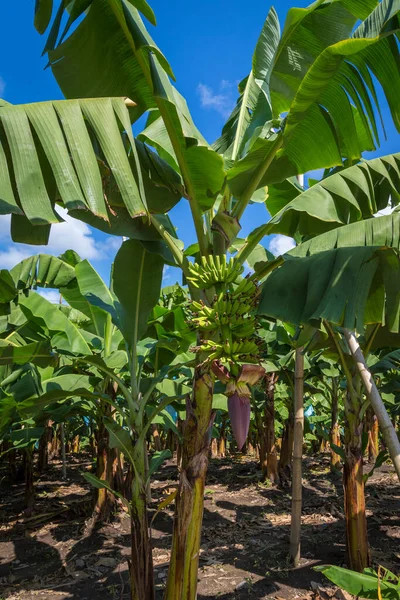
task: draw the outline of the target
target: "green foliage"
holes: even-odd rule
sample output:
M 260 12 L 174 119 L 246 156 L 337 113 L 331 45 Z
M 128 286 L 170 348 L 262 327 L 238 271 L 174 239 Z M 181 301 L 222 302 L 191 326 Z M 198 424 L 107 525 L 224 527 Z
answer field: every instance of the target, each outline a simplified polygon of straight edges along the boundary
M 316 566 L 315 570 L 323 573 L 331 582 L 355 596 L 372 600 L 384 599 L 395 600 L 400 597 L 400 585 L 399 578 L 386 569 L 379 567 L 379 574 L 371 569 L 365 569 L 363 573 L 359 573 L 335 566 Z

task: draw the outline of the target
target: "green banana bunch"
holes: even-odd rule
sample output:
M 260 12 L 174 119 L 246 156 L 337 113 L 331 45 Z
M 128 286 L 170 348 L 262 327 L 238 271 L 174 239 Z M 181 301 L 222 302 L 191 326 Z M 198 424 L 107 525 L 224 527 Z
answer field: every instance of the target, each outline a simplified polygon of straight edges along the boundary
M 236 280 L 243 271 L 243 266 L 236 263 L 232 257 L 227 261 L 226 255 L 216 256 L 210 255 L 206 257 L 201 257 L 201 264 L 197 263 L 189 263 L 190 276 L 186 278 L 194 287 L 202 289 L 208 289 L 216 284 L 221 283 L 229 284 L 235 282 Z
M 227 339 L 222 343 L 216 342 L 212 340 L 204 340 L 196 350 L 207 353 L 209 360 L 224 359 L 229 359 L 234 362 L 240 361 L 242 362 L 247 361 L 254 362 L 254 358 L 258 355 L 259 349 L 256 343 L 252 340 L 240 341 L 235 341 L 231 342 Z

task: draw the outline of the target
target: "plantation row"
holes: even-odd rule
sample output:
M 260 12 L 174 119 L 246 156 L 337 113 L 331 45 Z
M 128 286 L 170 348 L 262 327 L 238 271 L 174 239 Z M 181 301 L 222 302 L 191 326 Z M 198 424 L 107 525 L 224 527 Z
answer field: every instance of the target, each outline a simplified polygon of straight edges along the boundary
M 276 11 L 270 9 L 256 46 L 249 75 L 239 83 L 239 98 L 218 139 L 211 147 L 194 125 L 185 101 L 174 86 L 171 65 L 149 35 L 140 14 L 155 25 L 154 13 L 145 0 L 95 0 L 61 3 L 52 19 L 52 0 L 39 0 L 35 6 L 35 25 L 40 34 L 49 31 L 45 49 L 52 70 L 67 100 L 20 105 L 0 101 L 0 211 L 11 216 L 11 237 L 16 243 L 47 244 L 50 230 L 60 219 L 54 205 L 64 207 L 71 216 L 124 240 L 114 260 L 108 287 L 89 262 L 70 250 L 59 257 L 37 254 L 0 274 L 0 437 L 12 480 L 24 468 L 26 510 L 34 511 L 34 471 L 44 472 L 50 454 L 60 451 L 65 468 L 67 451 L 77 451 L 83 441 L 95 459 L 95 469 L 83 474 L 95 489 L 93 522 L 107 520 L 116 503 L 124 506 L 131 519 L 131 600 L 154 600 L 155 586 L 148 514 L 152 475 L 176 452 L 179 487 L 159 508 L 174 502 L 175 517 L 165 600 L 196 599 L 205 483 L 209 453 L 239 452 L 246 444 L 258 449 L 262 476 L 276 485 L 291 485 L 292 509 L 290 556 L 296 567 L 301 557 L 302 455 L 330 443 L 332 470 L 343 469 L 348 565 L 354 573 L 332 566 L 324 571 L 331 580 L 357 596 L 393 598 L 400 586 L 395 574 L 372 571 L 367 531 L 363 465 L 365 451 L 378 467 L 389 458 L 400 478 L 399 410 L 400 300 L 400 154 L 364 160 L 362 152 L 376 150 L 383 125 L 400 128 L 398 105 L 400 91 L 398 35 L 400 3 L 387 0 L 318 0 L 305 9 L 290 9 L 282 33 Z M 168 212 L 181 201 L 189 204 L 196 237 L 187 248 L 178 237 Z M 242 239 L 240 222 L 253 203 L 264 203 L 271 217 Z M 293 236 L 297 247 L 275 258 L 261 243 L 270 233 Z M 182 284 L 161 289 L 165 264 L 182 269 Z M 52 304 L 39 294 L 41 287 L 58 290 L 61 303 Z M 145 129 L 134 139 L 131 125 L 147 114 Z M 322 179 L 304 182 L 303 173 L 323 168 Z M 384 97 L 389 110 L 380 111 Z

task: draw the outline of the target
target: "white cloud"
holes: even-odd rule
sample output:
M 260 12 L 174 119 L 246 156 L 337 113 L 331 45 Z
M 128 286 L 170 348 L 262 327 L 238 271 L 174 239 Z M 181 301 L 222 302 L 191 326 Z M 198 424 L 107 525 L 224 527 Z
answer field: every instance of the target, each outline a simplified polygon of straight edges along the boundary
M 60 294 L 58 291 L 49 289 L 39 289 L 39 287 L 36 291 L 43 297 L 50 302 L 54 304 L 59 304 L 60 298 Z
M 169 265 L 165 265 L 163 269 L 163 280 L 165 281 L 171 279 L 171 273 L 170 275 L 171 268 Z
M 29 256 L 35 253 L 33 245 L 31 251 L 24 249 L 20 248 L 16 245 L 11 246 L 5 250 L 0 251 L 0 269 L 10 269 L 23 260 Z M 0 216 L 0 221 L 2 218 Z
M 276 256 L 281 255 L 288 251 L 292 249 L 296 246 L 295 241 L 290 237 L 279 234 L 272 237 L 270 241 L 268 246 L 270 251 Z
M 106 241 L 99 241 L 94 238 L 92 229 L 86 224 L 69 216 L 65 209 L 57 207 L 57 211 L 64 220 L 64 222 L 52 226 L 48 246 L 31 246 L 24 244 L 14 244 L 10 237 L 10 215 L 0 216 L 0 244 L 5 247 L 0 252 L 0 268 L 10 268 L 22 260 L 34 254 L 42 252 L 48 254 L 58 255 L 69 249 L 74 249 L 83 259 L 94 260 L 113 259 L 116 252 L 121 244 L 121 237 L 108 236 Z
M 201 83 L 197 86 L 197 91 L 200 97 L 201 107 L 214 109 L 225 118 L 228 117 L 232 110 L 234 105 L 234 100 L 230 92 L 232 87 L 229 81 L 225 80 L 222 80 L 220 86 L 220 93 L 215 93 L 208 85 Z
M 4 80 L 0 75 L 0 96 L 2 96 L 5 90 L 6 85 Z

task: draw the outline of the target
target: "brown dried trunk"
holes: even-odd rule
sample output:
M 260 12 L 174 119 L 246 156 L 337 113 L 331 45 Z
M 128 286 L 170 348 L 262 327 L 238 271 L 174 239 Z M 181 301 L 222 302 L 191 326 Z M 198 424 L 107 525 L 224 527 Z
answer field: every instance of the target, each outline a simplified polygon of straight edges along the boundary
M 332 383 L 333 389 L 331 411 L 331 417 L 330 440 L 331 444 L 333 444 L 339 447 L 341 446 L 340 434 L 340 430 L 338 420 L 338 397 L 335 380 L 332 377 Z M 330 461 L 330 467 L 331 471 L 335 471 L 340 468 L 340 456 L 336 453 L 332 447 L 330 449 L 331 454 Z
M 225 458 L 226 456 L 226 440 L 225 436 L 226 432 L 227 416 L 223 416 L 225 417 L 222 417 L 222 421 L 220 434 L 219 443 L 219 447 L 218 451 L 221 458 Z
M 97 454 L 97 445 L 96 441 L 95 436 L 94 434 L 91 434 L 89 440 L 90 450 L 92 458 L 95 458 Z
M 344 497 L 344 503 L 346 519 L 346 531 L 349 562 L 349 567 L 353 570 L 361 572 L 370 565 L 370 558 L 367 533 L 367 526 L 365 508 L 365 500 L 363 476 L 362 454 L 360 447 L 351 448 L 349 446 L 346 451 L 346 460 L 343 473 Z
M 211 458 L 216 459 L 214 458 L 218 458 L 218 446 L 217 439 L 215 438 L 213 438 L 211 444 Z
M 25 497 L 24 495 L 25 507 L 30 512 L 33 510 L 35 501 L 34 486 L 34 478 L 33 451 L 33 447 L 29 448 L 26 448 L 24 452 L 24 465 L 25 487 Z
M 326 452 L 327 450 L 327 440 L 322 437 L 323 438 L 320 438 L 319 448 L 319 452 L 322 453 Z
M 78 454 L 80 451 L 80 437 L 79 435 L 75 435 L 72 441 L 72 451 L 74 454 Z
M 10 482 L 13 483 L 17 480 L 17 476 L 16 455 L 16 450 L 12 448 L 12 442 L 3 442 L 4 451 L 8 450 L 8 477 Z
M 38 469 L 39 473 L 43 473 L 47 469 L 48 465 L 49 455 L 49 443 L 51 436 L 52 428 L 46 425 L 43 433 L 41 437 L 39 442 L 38 457 Z
M 267 461 L 268 463 L 267 454 L 267 434 L 265 424 L 263 421 L 261 411 L 254 409 L 255 419 L 258 434 L 259 452 L 259 463 L 262 473 L 262 481 L 265 481 L 267 477 Z
M 369 462 L 374 463 L 379 452 L 379 425 L 378 420 L 376 416 L 373 411 L 372 407 L 368 407 L 365 418 L 366 426 L 368 433 L 368 446 L 367 444 L 368 458 Z
M 248 441 L 246 447 L 247 445 L 247 451 L 246 453 L 253 456 L 256 454 L 255 449 L 253 445 L 250 441 Z
M 346 533 L 349 567 L 353 570 L 361 572 L 370 565 L 370 556 L 368 542 L 367 525 L 365 507 L 365 498 L 363 474 L 362 438 L 363 424 L 359 417 L 362 404 L 359 381 L 355 381 L 352 394 L 348 391 L 345 401 L 346 426 L 345 431 L 345 446 L 346 458 L 343 471 L 344 503 L 346 523 Z
M 267 466 L 266 477 L 270 480 L 272 484 L 279 484 L 278 461 L 275 440 L 275 405 L 274 401 L 275 393 L 275 388 L 278 377 L 273 373 L 268 373 L 265 377 L 265 400 L 264 417 L 266 437 L 266 446 Z
M 116 468 L 117 456 L 116 449 L 111 449 L 109 445 L 109 433 L 102 422 L 99 426 L 97 434 L 97 449 L 96 472 L 96 477 L 107 482 L 110 487 L 114 489 L 114 475 Z M 96 521 L 108 519 L 116 501 L 115 496 L 105 488 L 99 489 L 95 488 L 95 495 L 94 516 Z
M 53 434 L 51 442 L 51 448 L 49 454 L 50 458 L 57 456 L 57 458 L 60 454 L 61 445 L 60 438 L 60 425 L 59 425 L 54 429 L 53 430 Z
M 129 567 L 131 583 L 131 600 L 154 600 L 155 596 L 154 577 L 152 555 L 151 540 L 149 536 L 149 530 L 146 509 L 146 500 L 145 493 L 142 500 L 143 504 L 140 510 L 136 500 L 136 510 L 133 510 L 131 517 L 131 558 L 129 562 Z
M 281 483 L 290 481 L 291 475 L 291 466 L 293 450 L 294 426 L 294 418 L 292 409 L 291 408 L 288 418 L 285 422 L 283 432 L 281 446 L 281 451 L 278 466 L 279 479 Z
M 161 451 L 162 450 L 162 446 L 160 436 L 158 429 L 158 427 L 156 424 L 152 424 L 152 432 L 155 450 L 157 451 Z

